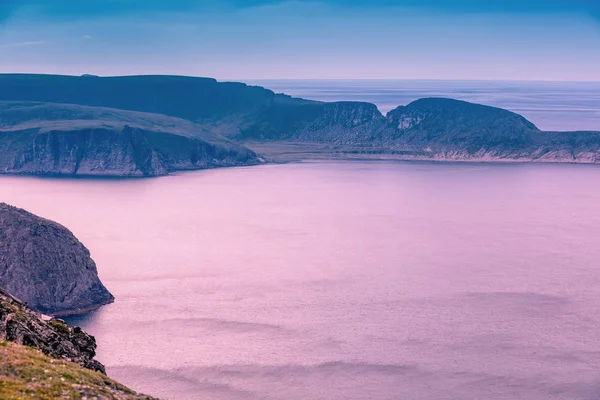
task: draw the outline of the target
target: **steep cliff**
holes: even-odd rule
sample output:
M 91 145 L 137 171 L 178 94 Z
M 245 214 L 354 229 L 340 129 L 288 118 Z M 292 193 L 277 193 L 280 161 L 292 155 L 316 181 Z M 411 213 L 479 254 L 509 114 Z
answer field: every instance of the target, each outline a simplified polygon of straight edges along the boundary
M 76 77 L 69 76 L 18 74 L 0 74 L 0 100 L 11 101 L 30 101 L 81 105 L 151 113 L 180 118 L 198 123 L 212 131 L 231 138 L 262 138 L 271 140 L 295 137 L 298 133 L 307 138 L 319 138 L 321 134 L 329 134 L 333 138 L 336 132 L 342 132 L 342 127 L 356 127 L 359 120 L 384 119 L 374 104 L 349 102 L 325 103 L 295 98 L 259 87 L 232 82 L 218 82 L 214 79 L 177 76 Z
M 20 301 L 4 291 L 0 289 L 0 399 L 23 399 L 27 398 L 42 399 L 71 398 L 128 399 L 152 399 L 147 396 L 138 394 L 106 377 L 103 365 L 94 359 L 96 348 L 95 339 L 80 329 L 69 327 L 62 320 L 45 318 L 31 311 Z
M 0 100 L 28 100 L 73 103 L 163 114 L 188 120 L 188 126 L 178 131 L 194 132 L 201 127 L 269 155 L 274 155 L 267 143 L 288 146 L 278 159 L 285 160 L 285 154 L 296 151 L 288 147 L 301 143 L 304 148 L 313 144 L 312 156 L 381 155 L 405 159 L 469 161 L 518 161 L 595 163 L 600 161 L 600 132 L 542 132 L 523 117 L 506 110 L 449 99 L 422 99 L 398 108 L 383 116 L 372 103 L 342 102 L 327 103 L 294 98 L 262 88 L 236 83 L 222 83 L 211 79 L 169 76 L 138 76 L 105 78 L 38 75 L 0 75 Z M 121 158 L 141 160 L 128 173 L 132 175 L 158 175 L 173 169 L 190 168 L 197 156 L 184 157 L 181 151 L 162 152 L 154 149 L 134 157 L 131 152 L 107 155 L 102 152 L 91 159 L 118 159 L 118 163 L 133 164 Z M 160 128 L 129 124 L 145 132 L 168 132 L 162 124 Z M 13 166 L 20 168 L 19 160 L 10 159 L 3 164 Z M 252 164 L 257 159 L 249 157 L 246 163 Z M 212 164 L 210 155 L 203 165 Z M 105 125 L 113 118 L 105 117 Z M 4 152 L 10 154 L 12 147 Z
M 155 176 L 164 175 L 171 171 L 241 165 L 252 165 L 260 162 L 257 156 L 248 149 L 233 143 L 188 121 L 158 115 L 75 105 L 22 102 L 0 102 L 0 172 L 11 173 L 67 175 L 126 176 Z
M 430 98 L 418 100 L 404 107 L 399 107 L 389 112 L 386 118 L 387 126 L 381 130 L 375 141 L 379 145 L 413 152 L 415 157 L 420 157 L 445 160 L 520 161 L 594 163 L 600 161 L 600 132 L 568 132 L 556 133 L 540 131 L 536 126 L 520 115 L 502 109 L 450 99 L 438 98 Z
M 63 315 L 84 312 L 112 302 L 114 298 L 99 280 L 95 263 L 90 257 L 88 249 L 74 237 L 68 229 L 54 222 L 36 216 L 24 210 L 0 203 L 0 287 L 28 304 L 34 310 L 50 315 Z
M 365 140 L 384 123 L 385 119 L 374 104 L 357 102 L 334 102 L 330 103 L 314 102 L 308 102 L 302 103 L 294 98 L 286 101 L 279 101 L 271 108 L 256 118 L 250 120 L 241 126 L 239 134 L 232 136 L 238 140 L 288 140 L 326 143 L 349 144 Z

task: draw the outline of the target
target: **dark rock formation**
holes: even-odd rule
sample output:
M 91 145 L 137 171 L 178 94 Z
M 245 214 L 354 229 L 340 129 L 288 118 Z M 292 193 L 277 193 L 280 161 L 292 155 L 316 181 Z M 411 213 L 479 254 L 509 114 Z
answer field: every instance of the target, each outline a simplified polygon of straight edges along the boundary
M 211 133 L 188 121 L 157 115 L 109 109 L 62 104 L 11 102 L 0 102 L 0 173 L 115 176 L 152 176 L 165 175 L 170 171 L 254 164 L 260 162 L 255 153 L 243 147 Z
M 41 75 L 0 75 L 0 100 L 30 100 L 63 103 L 73 103 L 155 113 L 181 118 L 247 145 L 257 141 L 296 143 L 336 146 L 338 154 L 354 152 L 395 154 L 404 159 L 446 160 L 463 161 L 522 161 L 600 163 L 600 132 L 542 132 L 523 117 L 505 110 L 449 99 L 422 99 L 398 108 L 383 116 L 372 103 L 342 102 L 326 103 L 294 98 L 267 90 L 238 83 L 220 83 L 212 79 L 170 76 L 140 76 L 101 78 L 89 78 Z M 141 157 L 150 165 L 155 160 L 163 161 L 164 155 L 156 150 L 156 158 Z M 177 162 L 163 163 L 165 169 L 176 168 Z M 185 169 L 191 163 L 180 160 Z
M 78 327 L 71 328 L 63 320 L 44 318 L 40 315 L 29 310 L 25 304 L 7 292 L 0 289 L 0 339 L 26 346 L 35 348 L 52 357 L 76 363 L 85 368 L 105 373 L 104 365 L 93 359 L 96 353 L 96 340 Z
M 25 304 L 0 288 L 0 399 L 53 399 L 60 398 L 79 399 L 154 400 L 149 396 L 137 393 L 107 377 L 104 366 L 94 359 L 96 352 L 96 340 L 79 328 L 71 328 L 62 320 L 43 316 L 29 310 Z
M 464 142 L 477 143 L 483 145 L 504 145 L 508 144 L 523 145 L 528 141 L 528 135 L 533 132 L 539 132 L 536 126 L 519 115 L 502 109 L 450 99 L 438 98 L 429 98 L 415 101 L 406 106 L 399 107 L 389 112 L 386 118 L 387 128 L 394 131 L 396 137 L 407 143 L 423 144 L 427 145 L 433 142 L 441 144 L 459 144 Z
M 247 120 L 239 126 L 239 132 L 232 136 L 238 140 L 292 140 L 309 142 L 336 143 L 353 142 L 363 133 L 368 134 L 377 130 L 384 123 L 384 118 L 375 105 L 370 103 L 352 102 L 334 102 L 330 103 L 308 102 L 298 99 L 276 101 L 270 109 L 254 117 Z
M 533 124 L 521 116 L 506 110 L 450 99 L 430 98 L 416 101 L 404 107 L 400 107 L 389 112 L 386 119 L 387 126 L 381 130 L 375 142 L 383 146 L 410 151 L 419 156 L 426 158 L 448 160 L 504 161 L 538 161 L 595 163 L 600 161 L 600 132 L 570 132 L 554 133 L 541 131 Z
M 98 278 L 96 266 L 87 248 L 66 228 L 54 222 L 36 216 L 24 210 L 0 203 L 0 287 L 28 304 L 32 309 L 48 315 L 64 315 L 82 313 L 112 302 L 114 299 Z

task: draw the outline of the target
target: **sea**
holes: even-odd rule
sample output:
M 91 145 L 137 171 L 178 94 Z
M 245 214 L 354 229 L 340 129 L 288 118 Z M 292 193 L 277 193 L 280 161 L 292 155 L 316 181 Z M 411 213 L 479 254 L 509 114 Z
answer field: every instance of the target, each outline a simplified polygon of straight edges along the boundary
M 600 166 L 582 165 L 396 162 L 327 160 L 186 172 L 152 179 L 70 179 L 0 176 L 0 200 L 64 224 L 90 249 L 102 280 L 117 300 L 92 313 L 67 319 L 97 337 L 97 359 L 106 365 L 109 376 L 138 391 L 165 399 L 372 400 L 600 400 Z M 393 81 L 267 81 L 259 84 L 293 95 L 322 100 L 358 100 L 375 102 L 383 112 L 421 97 L 447 96 L 499 106 L 524 114 L 541 128 L 552 130 L 600 130 L 600 84 L 564 83 Z

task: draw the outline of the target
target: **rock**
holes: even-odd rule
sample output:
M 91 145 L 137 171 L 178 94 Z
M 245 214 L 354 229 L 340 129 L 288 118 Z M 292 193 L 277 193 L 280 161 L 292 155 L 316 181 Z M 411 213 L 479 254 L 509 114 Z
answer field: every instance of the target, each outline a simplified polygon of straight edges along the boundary
M 294 98 L 265 89 L 238 83 L 221 83 L 213 79 L 172 76 L 101 77 L 92 79 L 77 77 L 44 75 L 0 74 L 0 100 L 21 100 L 79 104 L 90 106 L 156 113 L 184 119 L 243 144 L 262 142 L 305 143 L 337 146 L 338 155 L 356 153 L 393 154 L 402 159 L 414 159 L 460 161 L 520 161 L 600 163 L 600 132 L 542 132 L 533 124 L 521 116 L 506 110 L 450 99 L 432 98 L 419 100 L 398 108 L 383 116 L 374 104 L 357 102 L 337 102 L 327 103 Z M 144 154 L 142 165 L 163 165 L 164 170 L 189 167 L 189 158 L 181 155 L 165 157 L 164 152 L 156 151 Z M 132 174 L 149 175 L 161 169 L 135 167 L 129 170 Z M 122 152 L 118 155 L 135 158 L 128 153 Z M 11 146 L 5 153 L 13 151 Z
M 31 315 L 17 302 L 5 294 L 0 293 L 0 399 L 74 399 L 153 400 L 150 396 L 137 393 L 107 377 L 104 373 L 102 365 L 78 353 L 83 349 L 69 343 L 69 335 L 62 332 L 53 332 L 53 326 L 41 326 L 35 320 L 35 315 Z M 7 335 L 10 341 L 6 341 L 6 325 L 11 326 L 9 330 L 18 332 L 14 342 L 12 334 Z M 29 346 L 19 344 L 24 337 L 33 338 Z M 26 333 L 20 332 L 21 327 Z M 15 307 L 18 311 L 12 312 Z
M 214 134 L 191 122 L 159 115 L 76 105 L 23 102 L 0 102 L 0 173 L 50 175 L 109 176 L 155 176 L 166 175 L 171 171 L 258 164 L 260 160 L 254 152 Z
M 31 308 L 44 314 L 55 315 L 65 315 L 86 312 L 112 302 L 114 298 L 99 280 L 95 263 L 90 256 L 89 250 L 66 228 L 54 222 L 36 216 L 24 210 L 0 203 L 0 287 L 28 304 Z
M 79 328 L 71 328 L 64 321 L 54 318 L 48 321 L 44 321 L 39 314 L 29 310 L 25 304 L 4 290 L 0 289 L 0 339 L 37 349 L 52 357 L 76 363 L 85 368 L 105 373 L 104 365 L 93 359 L 96 353 L 96 342 L 93 336 L 89 335 Z

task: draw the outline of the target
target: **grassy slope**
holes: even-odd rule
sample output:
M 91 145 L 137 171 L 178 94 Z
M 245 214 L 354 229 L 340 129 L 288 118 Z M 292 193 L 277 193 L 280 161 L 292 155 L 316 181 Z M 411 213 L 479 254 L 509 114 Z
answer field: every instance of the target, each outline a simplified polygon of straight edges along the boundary
M 10 171 L 16 160 L 32 158 L 36 153 L 42 161 L 51 166 L 50 158 L 55 157 L 55 169 L 68 169 L 79 160 L 90 162 L 106 160 L 107 166 L 118 165 L 121 156 L 131 150 L 136 154 L 142 154 L 140 161 L 147 160 L 147 146 L 154 146 L 153 150 L 162 155 L 163 166 L 169 170 L 194 169 L 218 166 L 245 165 L 258 162 L 256 155 L 244 147 L 208 130 L 193 122 L 163 115 L 99 107 L 93 107 L 70 104 L 45 103 L 22 101 L 0 101 L 0 167 Z M 142 131 L 136 137 L 144 143 L 128 143 L 132 140 L 125 134 L 132 129 Z M 51 148 L 49 144 L 53 139 L 56 146 L 63 146 L 60 150 Z M 152 169 L 142 165 L 136 166 L 144 171 Z M 199 160 L 191 160 L 197 151 Z M 34 146 L 38 146 L 37 152 L 31 153 Z M 64 157 L 58 161 L 58 155 Z
M 84 397 L 104 399 L 153 399 L 147 396 L 138 394 L 100 373 L 85 369 L 74 363 L 53 359 L 34 349 L 4 341 L 0 341 L 0 398 L 7 400 L 36 399 L 43 400 L 62 399 L 80 399 Z
M 190 121 L 158 114 L 122 110 L 100 107 L 93 107 L 71 104 L 0 101 L 0 131 L 7 132 L 24 131 L 33 129 L 42 132 L 57 130 L 69 131 L 90 128 L 109 128 L 122 129 L 125 125 L 150 131 L 157 131 L 216 143 L 226 141 L 223 137 L 215 134 Z

